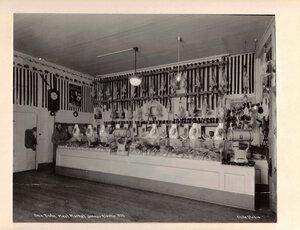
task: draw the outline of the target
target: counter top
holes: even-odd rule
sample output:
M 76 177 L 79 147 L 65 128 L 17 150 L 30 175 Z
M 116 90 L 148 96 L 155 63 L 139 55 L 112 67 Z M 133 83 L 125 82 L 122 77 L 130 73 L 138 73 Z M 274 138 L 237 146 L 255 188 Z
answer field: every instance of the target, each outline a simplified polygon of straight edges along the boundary
M 112 155 L 130 155 L 139 156 L 137 155 L 146 156 L 155 156 L 169 158 L 177 158 L 184 159 L 199 160 L 216 161 L 220 161 L 220 153 L 207 149 L 198 150 L 194 150 L 190 148 L 184 148 L 184 147 L 171 150 L 166 149 L 166 148 L 158 150 L 156 149 L 150 149 L 143 151 L 144 150 L 135 149 L 127 151 L 127 153 L 120 154 L 120 153 L 113 151 L 111 151 L 109 147 L 90 147 L 86 145 L 87 146 L 76 146 L 60 145 L 59 147 L 62 149 L 66 149 L 78 151 L 79 150 L 88 151 L 103 152 L 107 152 L 111 154 Z

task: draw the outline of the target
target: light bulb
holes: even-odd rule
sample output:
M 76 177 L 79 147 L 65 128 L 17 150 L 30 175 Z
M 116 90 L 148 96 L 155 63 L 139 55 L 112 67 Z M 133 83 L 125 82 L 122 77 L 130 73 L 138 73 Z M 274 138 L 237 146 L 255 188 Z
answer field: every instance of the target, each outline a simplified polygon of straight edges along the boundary
M 181 73 L 179 71 L 176 76 L 176 81 L 179 82 L 181 81 Z
M 135 74 L 134 76 L 133 74 L 132 78 L 131 76 L 129 80 L 131 85 L 136 86 L 140 85 L 142 81 L 142 78 L 139 76 Z

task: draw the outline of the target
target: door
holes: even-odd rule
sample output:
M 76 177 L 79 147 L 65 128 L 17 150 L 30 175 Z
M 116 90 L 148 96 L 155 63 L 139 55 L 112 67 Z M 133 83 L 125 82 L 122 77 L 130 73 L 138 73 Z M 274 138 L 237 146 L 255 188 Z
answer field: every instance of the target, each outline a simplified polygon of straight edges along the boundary
M 51 140 L 51 136 L 53 131 L 53 126 L 54 118 L 49 115 L 49 111 L 40 109 L 38 113 L 37 122 L 37 140 L 38 144 L 37 149 L 37 163 L 48 163 L 53 161 L 53 148 Z
M 35 162 L 36 152 L 31 149 L 27 149 L 25 146 L 25 133 L 26 129 L 31 129 L 36 126 L 36 115 L 35 113 L 21 112 L 14 112 L 13 117 L 13 172 L 17 172 L 35 169 Z

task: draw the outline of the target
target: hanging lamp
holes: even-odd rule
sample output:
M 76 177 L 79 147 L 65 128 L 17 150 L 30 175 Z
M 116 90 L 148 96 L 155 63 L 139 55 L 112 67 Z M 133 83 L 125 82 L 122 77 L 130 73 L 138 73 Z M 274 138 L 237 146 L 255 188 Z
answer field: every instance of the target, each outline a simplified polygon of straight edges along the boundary
M 180 72 L 180 42 L 182 42 L 182 39 L 179 35 L 177 38 L 177 60 L 178 64 L 176 78 L 175 78 L 177 82 L 180 82 L 182 77 L 182 72 Z
M 138 48 L 136 47 L 133 48 L 134 52 L 134 72 L 132 76 L 130 76 L 129 80 L 131 85 L 135 86 L 139 86 L 140 85 L 142 81 L 142 77 L 136 73 L 136 53 L 138 52 Z

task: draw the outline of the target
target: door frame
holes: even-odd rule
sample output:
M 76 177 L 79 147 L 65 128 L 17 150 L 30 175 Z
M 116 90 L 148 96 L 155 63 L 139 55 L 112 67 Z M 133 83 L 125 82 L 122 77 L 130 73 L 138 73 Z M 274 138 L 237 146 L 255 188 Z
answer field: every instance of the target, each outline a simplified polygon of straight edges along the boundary
M 24 114 L 28 115 L 35 116 L 35 126 L 32 127 L 37 127 L 37 115 L 35 111 L 22 111 L 14 110 L 13 113 L 13 130 L 14 128 L 15 116 L 17 114 Z M 14 138 L 15 138 L 14 134 L 14 130 L 13 131 L 13 167 L 14 165 L 15 160 L 14 151 L 15 151 L 14 148 Z M 13 168 L 13 172 L 16 173 L 14 172 L 19 172 L 32 170 L 34 169 L 29 169 L 26 167 L 25 166 L 24 170 L 20 170 L 14 171 L 14 166 Z M 37 167 L 36 169 L 37 155 L 37 151 L 33 151 L 35 152 L 35 168 L 34 168 L 36 171 Z M 27 155 L 27 150 L 26 153 Z M 25 135 L 25 133 L 23 134 Z M 25 136 L 23 137 L 25 138 Z

